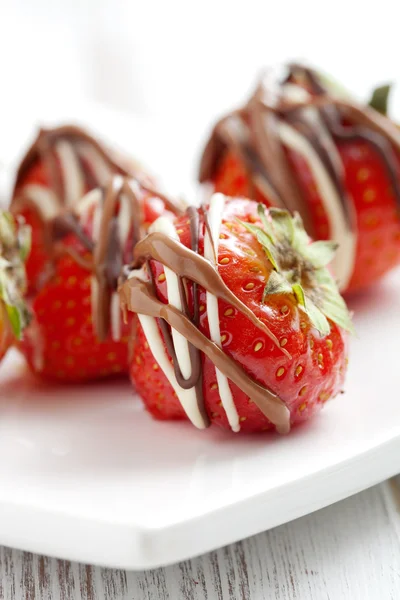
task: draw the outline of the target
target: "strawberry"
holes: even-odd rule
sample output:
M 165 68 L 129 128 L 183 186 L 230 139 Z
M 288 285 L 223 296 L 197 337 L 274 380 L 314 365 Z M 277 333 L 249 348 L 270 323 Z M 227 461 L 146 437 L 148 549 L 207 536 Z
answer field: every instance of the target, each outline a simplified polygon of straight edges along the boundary
M 30 242 L 30 228 L 21 222 L 17 223 L 7 211 L 0 211 L 0 360 L 4 356 L 11 345 L 21 338 L 29 319 L 29 315 L 23 301 L 23 297 L 26 287 L 26 278 L 24 263 L 29 252 Z
M 137 245 L 134 252 L 135 260 L 127 280 L 119 287 L 123 310 L 138 313 L 132 338 L 131 380 L 150 413 L 158 419 L 189 419 L 201 429 L 211 423 L 233 431 L 254 432 L 275 428 L 284 433 L 291 425 L 307 420 L 342 389 L 347 363 L 347 331 L 353 330 L 346 306 L 326 265 L 332 258 L 336 245 L 331 242 L 311 242 L 303 227 L 300 217 L 279 209 L 268 209 L 248 199 L 227 199 L 221 194 L 213 194 L 208 210 L 191 208 L 185 216 L 177 218 L 173 225 L 161 217 L 151 226 L 149 235 Z
M 90 192 L 76 205 L 74 211 L 66 211 L 48 224 L 46 235 L 52 241 L 53 253 L 46 258 L 51 265 L 38 291 L 33 295 L 31 306 L 34 318 L 27 330 L 20 347 L 33 371 L 41 376 L 67 382 L 83 381 L 128 372 L 128 341 L 129 325 L 121 323 L 118 297 L 116 290 L 118 277 L 122 266 L 131 260 L 133 246 L 154 219 L 163 214 L 173 215 L 165 207 L 167 200 L 144 188 L 135 180 L 115 175 L 104 189 L 97 189 Z
M 316 239 L 337 241 L 340 247 L 333 267 L 342 290 L 353 291 L 372 285 L 391 269 L 400 264 L 400 138 L 396 126 L 383 114 L 388 88 L 383 88 L 375 92 L 371 106 L 359 106 L 315 72 L 297 65 L 292 65 L 288 77 L 280 81 L 263 80 L 253 96 L 244 108 L 225 117 L 217 124 L 203 154 L 199 180 L 212 182 L 215 190 L 231 196 L 248 196 L 268 206 L 286 207 L 301 213 L 308 232 Z
M 85 193 L 99 186 L 104 186 L 111 174 L 140 174 L 145 179 L 144 172 L 134 163 L 118 156 L 82 129 L 68 125 L 52 129 L 42 129 L 22 160 L 18 170 L 12 195 L 11 210 L 14 214 L 21 215 L 32 228 L 32 245 L 26 268 L 29 287 L 29 293 L 34 293 L 40 286 L 40 278 L 46 268 L 51 240 L 45 238 L 46 223 L 58 215 L 65 208 L 72 209 Z

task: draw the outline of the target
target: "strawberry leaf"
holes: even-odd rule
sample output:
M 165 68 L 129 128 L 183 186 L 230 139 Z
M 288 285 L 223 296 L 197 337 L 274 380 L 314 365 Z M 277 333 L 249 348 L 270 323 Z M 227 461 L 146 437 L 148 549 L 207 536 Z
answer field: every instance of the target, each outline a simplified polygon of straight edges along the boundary
M 294 224 L 293 219 L 291 215 L 288 211 L 276 208 L 270 208 L 269 211 L 271 217 L 273 228 L 276 233 L 279 240 L 287 240 L 290 244 L 293 242 L 294 234 Z
M 322 293 L 322 297 L 319 303 L 319 306 L 324 315 L 339 326 L 351 333 L 356 333 L 352 322 L 351 315 L 343 298 L 342 297 L 332 276 L 327 269 L 320 269 L 315 272 L 316 280 Z
M 11 305 L 12 301 L 10 295 L 10 287 L 9 278 L 7 274 L 6 270 L 9 266 L 8 262 L 1 258 L 0 261 L 0 297 L 4 302 L 6 304 Z
M 257 208 L 257 212 L 263 225 L 265 231 L 268 235 L 270 237 L 271 241 L 275 243 L 276 242 L 275 237 L 275 233 L 271 222 L 268 218 L 266 214 L 265 207 L 263 204 L 259 203 Z
M 292 216 L 285 210 L 272 208 L 267 211 L 263 205 L 258 205 L 258 214 L 263 227 L 239 221 L 249 232 L 253 234 L 262 247 L 273 267 L 263 293 L 263 303 L 272 294 L 293 294 L 299 308 L 307 314 L 314 327 L 324 336 L 330 333 L 330 321 L 350 332 L 354 331 L 350 314 L 333 278 L 326 266 L 332 261 L 338 245 L 331 241 L 322 241 L 312 242 L 305 230 L 300 215 L 296 213 Z
M 8 317 L 9 324 L 16 338 L 20 339 L 23 329 L 29 321 L 29 315 L 22 298 L 26 284 L 25 272 L 23 262 L 29 252 L 30 244 L 30 228 L 22 223 L 15 221 L 12 215 L 8 212 L 4 211 L 0 211 L 0 302 L 2 302 Z
M 31 227 L 23 225 L 19 228 L 18 235 L 19 254 L 21 262 L 25 262 L 29 255 L 31 250 Z
M 267 235 L 261 229 L 257 235 L 257 239 L 262 246 L 264 251 L 265 252 L 273 267 L 277 271 L 279 271 L 278 259 L 277 259 L 274 246 Z
M 369 106 L 370 106 L 377 111 L 382 114 L 386 116 L 388 113 L 388 105 L 389 97 L 391 89 L 391 84 L 385 84 L 374 89 L 371 98 L 369 102 Z
M 22 316 L 20 310 L 15 306 L 10 305 L 6 304 L 6 309 L 9 321 L 14 335 L 17 340 L 21 339 L 22 325 Z
M 239 223 L 255 236 L 257 240 L 263 248 L 274 269 L 279 271 L 278 263 L 274 243 L 266 232 L 258 226 L 251 224 L 238 220 Z
M 299 214 L 300 213 L 295 212 L 293 217 L 293 221 L 294 233 L 293 240 L 292 244 L 294 249 L 301 253 L 303 253 L 305 249 L 310 244 L 310 239 L 304 227 L 303 222 Z
M 292 285 L 292 290 L 297 300 L 298 304 L 299 304 L 303 307 L 307 307 L 306 306 L 305 294 L 303 288 L 300 283 L 296 283 Z
M 318 241 L 312 243 L 305 247 L 303 254 L 312 264 L 315 268 L 319 268 L 327 266 L 333 259 L 335 254 L 338 247 L 337 243 L 330 241 Z
M 351 333 L 355 332 L 351 317 L 345 302 L 338 291 L 329 290 L 331 291 L 326 295 L 321 303 L 321 310 L 324 314 L 327 317 L 332 321 L 347 331 Z
M 292 287 L 282 275 L 275 271 L 271 271 L 268 281 L 264 289 L 263 296 L 263 302 L 265 302 L 267 296 L 275 294 L 292 293 Z
M 305 310 L 310 320 L 313 325 L 319 332 L 321 336 L 327 336 L 330 332 L 330 326 L 328 321 L 326 317 L 320 309 L 316 305 L 311 299 L 307 298 L 307 304 Z

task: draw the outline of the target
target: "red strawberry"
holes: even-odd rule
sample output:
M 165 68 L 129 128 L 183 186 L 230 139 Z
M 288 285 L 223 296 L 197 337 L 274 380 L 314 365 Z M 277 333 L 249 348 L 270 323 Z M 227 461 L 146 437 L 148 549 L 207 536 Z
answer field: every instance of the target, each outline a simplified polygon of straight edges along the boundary
M 27 311 L 22 299 L 26 288 L 26 278 L 24 266 L 24 262 L 29 251 L 30 241 L 30 234 L 29 227 L 21 223 L 16 223 L 10 213 L 0 210 L 0 360 L 14 342 L 20 339 L 29 319 Z
M 400 265 L 400 224 L 399 211 L 390 181 L 380 156 L 377 151 L 365 142 L 353 143 L 347 143 L 339 144 L 340 154 L 345 170 L 347 188 L 354 202 L 357 224 L 358 235 L 356 257 L 352 278 L 349 284 L 349 289 L 354 290 L 372 284 L 394 267 Z M 400 179 L 400 164 L 397 160 L 398 173 Z
M 118 296 L 116 292 L 118 277 L 122 266 L 132 260 L 132 249 L 139 236 L 145 232 L 149 224 L 161 214 L 171 214 L 165 207 L 165 200 L 141 187 L 137 182 L 116 176 L 109 183 L 105 190 L 95 190 L 86 195 L 76 206 L 74 212 L 67 212 L 50 223 L 47 234 L 52 241 L 54 252 L 47 260 L 51 261 L 52 267 L 40 289 L 33 297 L 32 304 L 33 319 L 25 334 L 21 347 L 33 371 L 42 376 L 70 382 L 94 379 L 128 371 L 128 338 L 129 326 L 121 322 Z
M 141 172 L 144 180 L 144 174 L 135 163 L 120 158 L 83 130 L 73 126 L 65 126 L 54 129 L 41 130 L 33 144 L 28 150 L 18 169 L 12 197 L 11 209 L 13 213 L 23 216 L 32 229 L 32 248 L 27 263 L 27 274 L 30 294 L 40 287 L 40 277 L 45 269 L 49 253 L 48 244 L 52 241 L 44 238 L 45 224 L 66 208 L 72 209 L 85 193 L 99 186 L 104 186 L 111 174 L 136 174 Z
M 226 199 L 220 193 L 212 196 L 209 211 L 198 211 L 199 225 L 195 221 L 194 208 L 189 215 L 175 219 L 175 230 L 160 218 L 151 228 L 151 234 L 136 246 L 134 269 L 120 290 L 123 307 L 138 313 L 133 340 L 131 377 L 148 410 L 158 419 L 190 419 L 201 428 L 210 422 L 221 427 L 248 432 L 267 430 L 275 426 L 286 432 L 289 425 L 308 419 L 328 400 L 342 390 L 347 361 L 347 337 L 345 329 L 351 330 L 351 322 L 345 305 L 325 265 L 332 257 L 335 245 L 330 242 L 311 243 L 298 216 L 290 217 L 288 212 L 275 209 L 267 210 L 253 201 L 241 199 Z M 187 300 L 176 289 L 180 281 Z M 270 392 L 279 396 L 278 409 Z M 261 410 L 264 402 L 271 403 L 266 410 Z M 192 353 L 188 364 L 187 347 Z M 199 350 L 186 345 L 188 340 Z M 157 323 L 152 317 L 164 318 Z
M 326 240 L 333 239 L 341 245 L 334 267 L 342 289 L 352 291 L 372 284 L 400 262 L 400 138 L 396 126 L 388 119 L 369 107 L 360 107 L 347 99 L 338 99 L 337 93 L 315 73 L 302 67 L 292 66 L 289 77 L 278 85 L 280 99 L 274 105 L 269 83 L 262 83 L 245 108 L 221 120 L 217 125 L 203 155 L 200 177 L 201 181 L 212 181 L 215 190 L 231 196 L 246 195 L 269 206 L 283 206 L 299 210 L 309 231 L 315 239 Z
M 126 371 L 128 354 L 127 345 L 128 327 L 124 326 L 119 341 L 113 341 L 109 335 L 103 343 L 98 340 L 93 327 L 91 304 L 91 273 L 81 267 L 70 257 L 62 257 L 57 263 L 55 274 L 43 287 L 33 300 L 31 308 L 35 318 L 28 328 L 20 347 L 25 355 L 32 370 L 42 376 L 71 382 L 95 379 Z M 83 247 L 79 249 L 80 254 L 84 257 Z M 68 245 L 73 240 L 67 240 Z

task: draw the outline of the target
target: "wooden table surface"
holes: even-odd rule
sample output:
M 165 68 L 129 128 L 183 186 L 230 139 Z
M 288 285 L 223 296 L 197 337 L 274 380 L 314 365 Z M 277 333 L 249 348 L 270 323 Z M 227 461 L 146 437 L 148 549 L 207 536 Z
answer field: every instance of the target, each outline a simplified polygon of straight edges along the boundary
M 0 548 L 0 600 L 248 600 L 310 600 L 400 600 L 400 475 L 399 477 L 303 518 L 203 556 L 169 567 L 140 572 L 128 572 L 87 566 L 35 555 L 7 548 Z

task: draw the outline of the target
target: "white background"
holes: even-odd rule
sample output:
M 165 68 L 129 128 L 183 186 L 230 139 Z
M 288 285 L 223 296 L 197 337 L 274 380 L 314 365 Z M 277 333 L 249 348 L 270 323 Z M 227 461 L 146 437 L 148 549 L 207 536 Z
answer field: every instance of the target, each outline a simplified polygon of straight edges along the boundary
M 0 0 L 1 124 L 4 120 L 17 119 L 21 111 L 34 112 L 36 105 L 50 102 L 54 105 L 83 97 L 127 111 L 160 116 L 177 121 L 187 119 L 206 120 L 242 100 L 254 84 L 257 72 L 264 66 L 286 59 L 303 58 L 323 67 L 359 93 L 364 93 L 376 82 L 396 78 L 399 70 L 399 5 L 397 0 L 374 2 L 352 0 L 329 2 L 321 0 L 286 1 L 252 0 L 237 2 L 233 0 L 66 0 Z
M 138 159 L 142 159 L 165 179 L 174 163 L 174 180 L 186 182 L 171 191 L 175 193 L 188 189 L 189 178 L 193 176 L 200 149 L 213 121 L 225 111 L 242 102 L 254 87 L 258 75 L 266 66 L 288 60 L 305 60 L 334 75 L 359 97 L 366 99 L 375 84 L 398 79 L 399 65 L 399 44 L 398 37 L 400 10 L 398 0 L 371 2 L 355 0 L 337 0 L 333 3 L 320 0 L 285 1 L 253 0 L 239 1 L 227 0 L 0 0 L 0 197 L 6 198 L 15 164 L 36 127 L 48 119 L 52 122 L 76 117 L 113 141 L 123 145 Z M 135 127 L 123 126 L 114 135 L 109 117 L 115 110 L 141 116 L 144 126 L 150 122 L 152 152 L 139 146 L 135 138 Z M 400 117 L 400 91 L 395 89 L 391 105 L 393 115 Z M 112 110 L 102 118 L 90 108 L 92 102 Z M 182 152 L 177 151 L 178 144 L 187 146 L 186 161 L 182 164 Z M 161 139 L 156 122 L 161 124 L 159 129 L 171 132 L 168 139 Z

